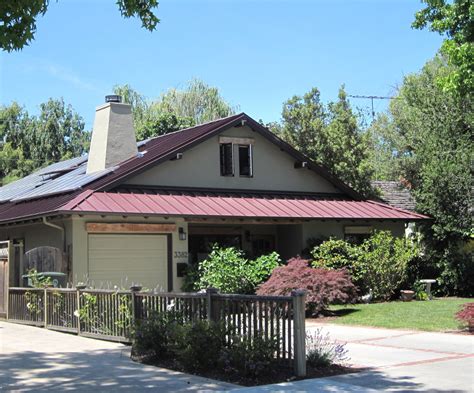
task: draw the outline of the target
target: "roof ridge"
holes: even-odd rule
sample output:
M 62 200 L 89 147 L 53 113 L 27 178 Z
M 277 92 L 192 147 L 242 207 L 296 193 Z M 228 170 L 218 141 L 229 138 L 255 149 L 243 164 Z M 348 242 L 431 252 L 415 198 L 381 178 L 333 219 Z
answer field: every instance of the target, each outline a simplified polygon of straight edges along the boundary
M 145 142 L 144 144 L 157 139 L 178 133 L 196 128 L 202 126 L 211 124 L 220 121 L 234 117 L 245 115 L 244 111 L 239 113 L 220 118 L 209 121 L 203 123 L 197 124 L 191 127 L 186 127 L 186 128 L 167 133 L 153 137 L 140 141 L 136 142 L 138 143 Z

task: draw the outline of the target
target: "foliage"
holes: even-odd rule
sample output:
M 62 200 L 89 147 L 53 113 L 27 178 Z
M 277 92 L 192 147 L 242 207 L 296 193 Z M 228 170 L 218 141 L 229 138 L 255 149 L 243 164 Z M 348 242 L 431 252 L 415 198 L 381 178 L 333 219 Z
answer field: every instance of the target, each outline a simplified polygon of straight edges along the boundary
M 217 361 L 216 357 L 221 353 L 226 343 L 226 337 L 229 333 L 223 323 L 217 323 L 205 321 L 197 321 L 193 323 L 187 323 L 177 326 L 173 336 L 174 344 L 173 353 L 173 357 L 177 360 L 188 370 L 210 370 L 216 367 Z
M 282 114 L 283 121 L 280 136 L 287 142 L 320 165 L 328 168 L 330 172 L 363 194 L 369 196 L 374 194 L 370 181 L 372 171 L 368 155 L 368 145 L 369 141 L 360 130 L 357 118 L 350 105 L 344 87 L 340 88 L 338 101 L 330 103 L 326 106 L 321 102 L 319 90 L 315 87 L 302 96 L 295 96 L 284 103 Z M 272 126 L 277 131 L 279 127 Z
M 341 364 L 346 362 L 350 359 L 348 356 L 348 351 L 345 345 L 332 340 L 331 339 L 329 333 L 324 334 L 322 328 L 317 328 L 313 334 L 307 333 L 306 336 L 306 353 L 307 363 L 314 368 L 327 367 L 334 363 Z
M 312 266 L 317 268 L 336 269 L 346 269 L 351 276 L 352 280 L 357 286 L 361 286 L 363 278 L 358 262 L 361 252 L 361 248 L 341 239 L 334 239 L 332 238 L 313 248 L 311 253 L 313 258 Z
M 389 231 L 376 231 L 360 245 L 351 244 L 343 240 L 331 239 L 314 248 L 312 254 L 314 259 L 312 266 L 333 269 L 345 269 L 349 272 L 354 283 L 358 286 L 361 293 L 367 293 L 371 288 L 375 299 L 388 299 L 399 289 L 402 284 L 407 282 L 407 273 L 410 265 L 418 256 L 420 251 L 416 243 L 410 239 L 394 237 Z M 409 285 L 413 285 L 413 281 Z
M 467 303 L 463 304 L 461 310 L 459 310 L 456 314 L 456 319 L 470 326 L 474 325 L 474 303 L 470 302 L 471 303 Z
M 47 276 L 45 276 L 40 272 L 33 268 L 33 269 L 28 270 L 27 275 L 28 275 L 29 283 L 34 288 L 46 288 L 52 286 L 52 281 L 51 277 Z
M 6 51 L 21 50 L 24 46 L 29 44 L 34 38 L 36 31 L 36 21 L 38 17 L 45 15 L 48 9 L 50 0 L 5 0 L 0 3 L 0 48 Z M 117 0 L 116 2 L 123 18 L 139 17 L 142 22 L 142 27 L 150 31 L 154 31 L 159 20 L 154 13 L 154 9 L 158 6 L 158 0 Z
M 441 89 L 437 82 L 441 76 L 449 74 L 451 67 L 439 56 L 426 64 L 420 73 L 409 75 L 405 78 L 397 97 L 390 105 L 390 114 L 378 128 L 385 131 L 383 137 L 390 141 L 392 154 L 387 165 L 397 168 L 399 175 L 411 189 L 417 204 L 417 211 L 432 217 L 432 221 L 426 222 L 419 225 L 425 247 L 424 262 L 420 266 L 422 276 L 436 278 L 440 284 L 439 289 L 445 294 L 462 294 L 470 296 L 474 294 L 474 264 L 471 257 L 463 250 L 463 246 L 470 238 L 473 226 L 471 209 L 473 204 L 472 180 L 473 176 L 472 164 L 474 157 L 472 125 L 474 121 L 472 101 Z
M 0 175 L 4 183 L 29 174 L 34 170 L 54 162 L 82 155 L 87 150 L 90 134 L 84 131 L 84 120 L 68 105 L 62 99 L 58 100 L 49 99 L 47 102 L 40 104 L 40 116 L 31 116 L 15 102 L 8 106 L 0 106 L 0 136 L 4 141 L 0 154 Z
M 171 356 L 175 334 L 177 327 L 182 325 L 183 321 L 182 314 L 174 311 L 168 311 L 153 314 L 146 319 L 137 321 L 132 333 L 132 343 L 133 341 L 132 354 L 135 356 L 144 357 L 151 360 L 156 360 L 165 359 Z
M 198 79 L 192 79 L 183 90 L 173 88 L 162 94 L 158 100 L 153 103 L 153 109 L 159 113 L 173 114 L 179 118 L 193 119 L 196 124 L 200 124 L 228 116 L 234 114 L 237 108 L 230 105 L 221 95 L 218 88 L 210 86 L 203 81 Z
M 293 290 L 301 289 L 306 291 L 306 310 L 311 314 L 317 314 L 327 308 L 329 304 L 346 303 L 352 302 L 356 296 L 356 288 L 352 282 L 346 270 L 333 270 L 313 268 L 308 265 L 309 261 L 296 257 L 288 261 L 287 265 L 281 266 L 274 269 L 269 279 L 257 288 L 257 295 L 278 295 L 289 296 Z
M 267 371 L 273 361 L 277 347 L 277 338 L 265 338 L 259 331 L 253 337 L 243 336 L 232 336 L 230 340 L 226 340 L 232 329 L 219 322 L 211 322 L 206 320 L 190 322 L 183 320 L 182 315 L 174 311 L 169 311 L 156 314 L 146 320 L 140 321 L 135 328 L 133 336 L 133 356 L 154 361 L 172 361 L 187 372 L 210 371 L 220 368 L 232 376 L 242 376 L 254 378 Z
M 257 286 L 268 278 L 271 273 L 281 262 L 279 255 L 275 252 L 268 255 L 262 256 L 254 260 L 245 259 L 244 252 L 233 247 L 227 248 L 221 248 L 216 244 L 212 250 L 207 259 L 201 262 L 198 269 L 199 273 L 199 279 L 196 283 L 194 289 L 204 289 L 212 287 L 217 289 L 221 292 L 226 293 L 253 294 Z
M 397 329 L 408 329 L 432 331 L 445 331 L 458 329 L 460 323 L 455 320 L 455 314 L 464 303 L 473 301 L 472 299 L 460 298 L 436 298 L 431 301 L 419 301 L 405 302 L 399 301 L 383 302 L 368 304 L 359 304 L 352 306 L 331 306 L 330 310 L 338 317 L 330 321 L 332 323 L 350 325 L 368 326 Z
M 188 83 L 184 90 L 171 89 L 164 93 L 157 100 L 148 100 L 129 85 L 115 86 L 114 93 L 122 96 L 123 102 L 131 104 L 137 139 L 142 140 L 176 131 L 206 122 L 231 115 L 235 112 L 235 108 L 231 107 L 222 97 L 217 88 L 210 86 L 197 78 Z
M 420 282 L 421 281 L 416 281 L 413 286 L 413 290 L 415 291 L 415 296 L 416 300 L 423 301 L 429 300 L 429 297 L 425 289 L 426 288 L 425 284 Z
M 463 95 L 471 95 L 474 90 L 474 36 L 473 13 L 474 15 L 472 0 L 456 0 L 452 1 L 442 0 L 422 0 L 427 5 L 423 9 L 417 12 L 415 16 L 415 20 L 412 26 L 418 29 L 422 29 L 427 27 L 433 31 L 447 36 L 441 47 L 441 52 L 445 55 L 448 60 L 449 64 L 453 66 L 445 75 L 438 76 L 437 81 L 444 90 L 450 92 L 454 92 Z
M 385 300 L 389 299 L 394 295 L 406 278 L 408 264 L 418 255 L 419 251 L 416 245 L 410 239 L 393 237 L 389 231 L 377 231 L 361 245 L 360 255 L 357 264 L 357 268 L 359 277 L 363 277 L 364 290 L 372 289 L 374 298 Z
M 219 359 L 219 366 L 223 368 L 226 373 L 231 374 L 236 374 L 245 377 L 256 378 L 268 371 L 275 359 L 275 353 L 278 348 L 278 340 L 276 337 L 270 338 L 265 337 L 260 331 L 252 337 L 244 336 L 233 336 L 231 344 L 222 350 Z

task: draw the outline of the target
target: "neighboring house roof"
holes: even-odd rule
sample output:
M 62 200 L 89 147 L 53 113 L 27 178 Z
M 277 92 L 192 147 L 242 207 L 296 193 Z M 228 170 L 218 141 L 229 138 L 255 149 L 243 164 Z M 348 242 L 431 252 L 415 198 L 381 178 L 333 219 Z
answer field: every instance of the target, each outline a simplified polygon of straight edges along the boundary
M 87 158 L 81 157 L 54 164 L 24 178 L 0 188 L 0 222 L 10 222 L 33 217 L 61 212 L 73 212 L 72 206 L 90 197 L 95 192 L 111 192 L 129 178 L 138 174 L 158 164 L 169 160 L 175 157 L 177 153 L 183 152 L 229 128 L 243 124 L 243 122 L 288 153 L 297 161 L 304 161 L 308 162 L 308 167 L 330 182 L 343 192 L 344 197 L 349 200 L 363 200 L 359 194 L 331 174 L 325 167 L 314 163 L 260 124 L 242 112 L 236 115 L 143 141 L 138 144 L 140 153 L 112 168 L 93 174 L 86 174 Z M 412 219 L 421 219 L 417 215 L 413 215 Z M 329 193 L 326 197 L 333 198 Z
M 397 181 L 373 181 L 372 184 L 373 186 L 378 188 L 381 192 L 381 199 L 385 202 L 394 207 L 403 209 L 411 211 L 415 211 L 416 204 L 414 199 L 409 189 L 404 186 L 401 182 Z

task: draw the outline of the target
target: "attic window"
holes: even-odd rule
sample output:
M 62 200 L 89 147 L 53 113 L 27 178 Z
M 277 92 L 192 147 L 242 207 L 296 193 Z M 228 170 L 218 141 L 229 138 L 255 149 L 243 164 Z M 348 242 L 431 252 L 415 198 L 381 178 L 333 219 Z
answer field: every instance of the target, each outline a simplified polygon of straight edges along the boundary
M 233 153 L 233 143 L 220 143 L 220 168 L 221 176 L 234 176 Z
M 252 177 L 253 175 L 252 156 L 252 145 L 239 145 L 239 172 L 240 176 L 247 177 Z

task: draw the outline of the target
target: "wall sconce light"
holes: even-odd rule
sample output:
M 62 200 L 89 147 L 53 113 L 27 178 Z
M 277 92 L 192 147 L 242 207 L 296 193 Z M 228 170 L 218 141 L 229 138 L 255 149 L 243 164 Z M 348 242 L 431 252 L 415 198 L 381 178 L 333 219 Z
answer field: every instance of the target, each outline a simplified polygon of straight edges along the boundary
M 186 240 L 186 232 L 185 232 L 183 227 L 179 227 L 178 231 L 179 235 L 179 240 Z

